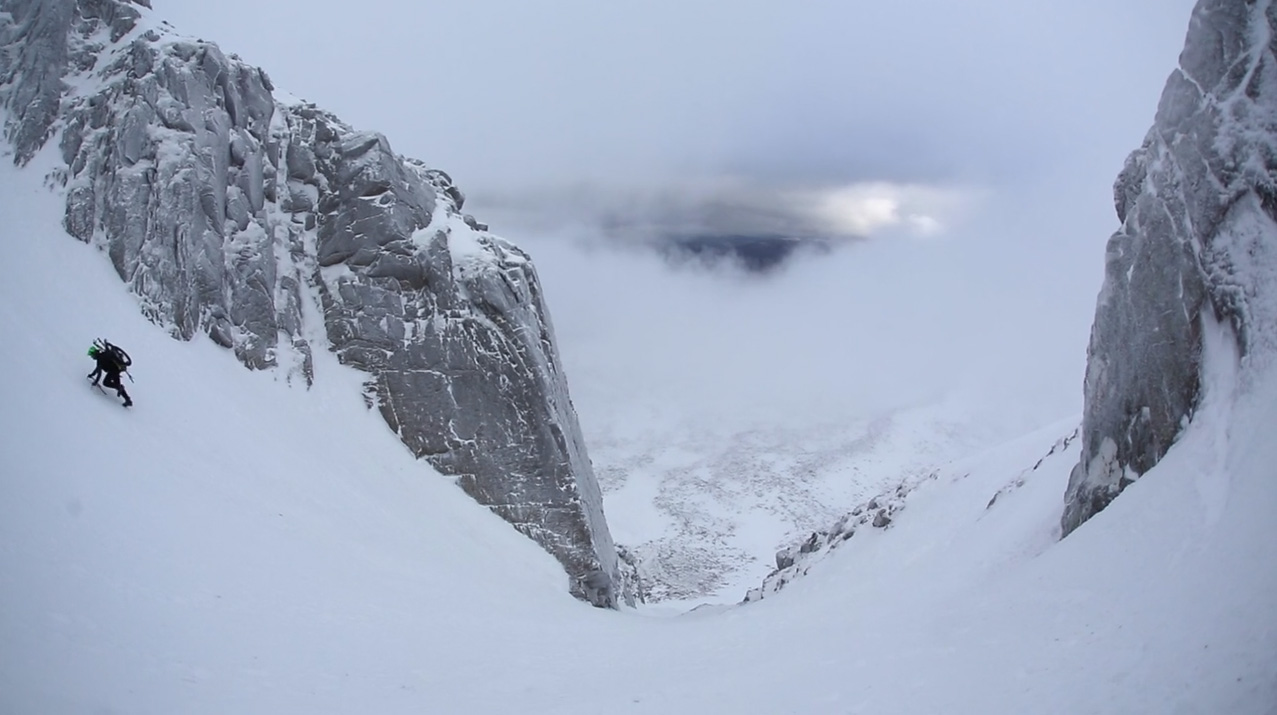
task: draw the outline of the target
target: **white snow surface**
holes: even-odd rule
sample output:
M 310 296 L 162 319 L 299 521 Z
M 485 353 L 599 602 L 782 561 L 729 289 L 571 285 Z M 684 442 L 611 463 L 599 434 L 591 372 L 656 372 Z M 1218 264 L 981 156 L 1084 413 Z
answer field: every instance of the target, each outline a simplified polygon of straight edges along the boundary
M 358 395 L 359 376 L 318 354 L 316 387 L 306 392 L 269 373 L 251 373 L 206 338 L 183 344 L 143 319 L 104 255 L 62 233 L 60 197 L 40 185 L 52 159 L 48 151 L 24 171 L 0 160 L 0 233 L 10 268 L 0 286 L 0 328 L 8 347 L 0 444 L 0 713 L 107 713 L 1275 713 L 1277 706 L 1277 382 L 1272 372 L 1243 375 L 1223 327 L 1210 331 L 1206 400 L 1183 438 L 1158 466 L 1065 541 L 1056 540 L 1070 458 L 1048 459 L 1017 488 L 1007 489 L 1076 422 L 1064 421 L 994 449 L 939 464 L 887 530 L 863 529 L 804 578 L 758 604 L 659 617 L 648 611 L 600 611 L 571 599 L 553 559 L 408 453 Z M 90 340 L 100 336 L 122 344 L 135 358 L 131 411 L 86 385 Z

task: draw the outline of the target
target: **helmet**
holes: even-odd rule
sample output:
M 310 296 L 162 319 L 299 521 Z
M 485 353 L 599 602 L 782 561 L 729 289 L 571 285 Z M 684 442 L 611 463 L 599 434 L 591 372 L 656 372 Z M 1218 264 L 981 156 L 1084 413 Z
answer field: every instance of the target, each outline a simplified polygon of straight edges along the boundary
M 90 347 L 88 351 L 88 356 L 96 358 L 99 353 L 100 353 L 100 349 L 95 345 Z

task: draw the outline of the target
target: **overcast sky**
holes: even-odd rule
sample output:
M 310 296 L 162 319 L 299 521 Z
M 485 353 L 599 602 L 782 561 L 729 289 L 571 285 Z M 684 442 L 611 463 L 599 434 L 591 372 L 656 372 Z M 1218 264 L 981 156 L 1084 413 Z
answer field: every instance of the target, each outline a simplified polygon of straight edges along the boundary
M 1025 408 L 1024 418 L 1004 416 L 1020 429 L 1079 410 L 1087 339 L 1103 268 L 1104 243 L 1116 228 L 1111 186 L 1125 159 L 1149 130 L 1166 77 L 1176 65 L 1193 4 L 1190 0 L 900 0 L 832 0 L 464 1 L 154 0 L 156 14 L 266 69 L 277 86 L 329 109 L 357 128 L 382 131 L 396 150 L 448 171 L 469 196 L 467 209 L 531 251 L 542 275 L 587 435 L 640 399 L 684 413 L 709 408 L 717 425 L 750 406 L 792 426 L 826 403 L 870 414 L 934 398 L 957 385 L 978 394 L 1012 394 Z M 578 251 L 559 237 L 597 234 L 599 219 L 617 214 L 653 225 L 694 219 L 698 209 L 762 227 L 782 225 L 879 238 L 760 282 L 674 272 L 649 253 Z
M 324 106 L 358 128 L 383 131 L 397 150 L 450 172 L 471 198 L 473 210 L 526 199 L 542 207 L 597 202 L 610 206 L 620 195 L 656 203 L 677 196 L 771 192 L 822 191 L 855 184 L 1000 190 L 1069 171 L 1111 178 L 1148 128 L 1162 83 L 1179 53 L 1192 4 L 1191 0 L 1073 0 L 1061 2 L 915 0 L 865 2 L 854 0 L 648 0 L 644 2 L 469 0 L 464 2 L 267 0 L 153 0 L 157 15 L 266 69 L 278 87 Z M 844 228 L 864 232 L 864 216 L 849 217 Z

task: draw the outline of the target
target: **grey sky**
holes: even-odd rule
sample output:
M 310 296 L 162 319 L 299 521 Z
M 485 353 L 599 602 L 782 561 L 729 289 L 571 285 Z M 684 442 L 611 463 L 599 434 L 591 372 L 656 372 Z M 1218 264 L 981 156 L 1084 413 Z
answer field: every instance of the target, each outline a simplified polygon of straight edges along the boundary
M 427 2 L 367 0 L 352 4 L 303 0 L 153 0 L 158 15 L 267 69 L 278 86 L 332 110 L 355 127 L 383 131 L 397 150 L 449 171 L 471 198 L 474 210 L 531 196 L 541 205 L 573 202 L 585 188 L 597 195 L 661 190 L 678 194 L 687 187 L 730 180 L 767 188 L 821 186 L 870 181 L 959 186 L 1013 186 L 1070 170 L 1111 177 L 1150 124 L 1160 88 L 1180 49 L 1192 4 L 1191 0 L 1076 0 L 1052 3 L 1000 0 L 869 2 L 850 0 L 718 0 L 650 0 L 638 4 L 586 0 Z
M 814 417 L 822 403 L 864 415 L 932 398 L 959 385 L 979 396 L 1004 394 L 997 416 L 1019 429 L 1076 412 L 1106 238 L 1117 228 L 1111 186 L 1126 157 L 1144 138 L 1188 27 L 1193 0 L 967 0 L 736 2 L 656 0 L 640 3 L 498 0 L 433 3 L 364 0 L 356 4 L 309 0 L 153 0 L 158 15 L 267 69 L 277 86 L 329 109 L 357 128 L 383 131 L 397 150 L 450 172 L 470 198 L 466 209 L 533 252 L 544 281 L 583 423 L 596 426 L 645 400 L 682 415 L 706 408 L 720 427 L 751 408 L 792 426 Z M 881 240 L 794 265 L 765 281 L 672 271 L 648 251 L 587 251 L 562 236 L 598 236 L 598 227 L 618 218 L 657 230 L 703 220 L 707 214 L 766 227 L 782 224 L 888 238 L 902 231 L 913 240 Z

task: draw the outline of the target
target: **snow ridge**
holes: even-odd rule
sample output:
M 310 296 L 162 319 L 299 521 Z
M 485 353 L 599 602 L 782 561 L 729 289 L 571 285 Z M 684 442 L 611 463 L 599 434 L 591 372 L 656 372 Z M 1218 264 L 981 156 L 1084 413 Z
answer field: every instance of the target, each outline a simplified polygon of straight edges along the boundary
M 825 529 L 812 532 L 804 541 L 781 550 L 775 555 L 776 567 L 764 580 L 761 586 L 749 590 L 741 603 L 754 603 L 776 593 L 795 580 L 808 575 L 813 566 L 823 561 L 860 531 L 868 528 L 887 529 L 905 508 L 912 493 L 935 482 L 951 482 L 965 479 L 970 475 L 965 461 L 959 461 L 921 476 L 906 477 L 896 486 L 859 505 Z M 1021 489 L 1040 471 L 1058 471 L 1058 463 L 1076 458 L 1079 429 L 1074 429 L 1071 433 L 1056 440 L 1049 450 L 1029 467 L 1022 470 L 1009 482 L 993 493 L 985 508 L 988 512 L 1002 499 Z M 1007 449 L 1002 446 L 993 452 Z

